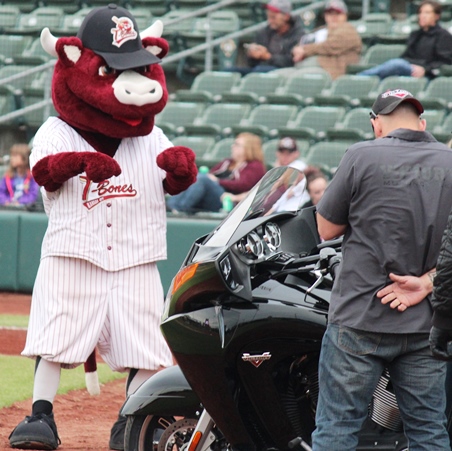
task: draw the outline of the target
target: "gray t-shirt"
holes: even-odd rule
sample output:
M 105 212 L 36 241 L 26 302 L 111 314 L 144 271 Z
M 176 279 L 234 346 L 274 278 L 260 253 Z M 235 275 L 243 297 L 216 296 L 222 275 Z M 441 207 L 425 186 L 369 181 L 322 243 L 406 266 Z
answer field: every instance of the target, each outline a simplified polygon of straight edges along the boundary
M 343 260 L 339 274 L 334 285 L 329 313 L 329 322 L 361 330 L 385 333 L 401 333 L 430 332 L 432 310 L 428 299 L 402 313 L 382 304 L 376 293 L 390 282 L 389 273 L 419 276 L 435 267 L 442 236 L 452 204 L 452 151 L 445 145 L 438 142 L 427 132 L 398 129 L 386 137 L 353 145 L 346 152 L 334 177 L 317 207 L 318 212 L 332 223 L 349 225 L 344 236 L 343 249 Z

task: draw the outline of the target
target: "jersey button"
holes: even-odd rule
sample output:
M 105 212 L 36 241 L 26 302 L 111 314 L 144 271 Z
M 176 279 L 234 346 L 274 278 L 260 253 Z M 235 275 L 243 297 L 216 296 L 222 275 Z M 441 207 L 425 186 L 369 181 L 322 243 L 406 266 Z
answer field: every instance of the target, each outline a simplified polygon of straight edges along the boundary
M 107 207 L 111 207 L 112 204 L 111 203 L 107 203 L 106 207 L 107 205 Z
M 107 223 L 107 227 L 111 227 L 112 224 L 111 223 Z
M 111 250 L 113 248 L 111 246 L 107 246 L 107 250 Z

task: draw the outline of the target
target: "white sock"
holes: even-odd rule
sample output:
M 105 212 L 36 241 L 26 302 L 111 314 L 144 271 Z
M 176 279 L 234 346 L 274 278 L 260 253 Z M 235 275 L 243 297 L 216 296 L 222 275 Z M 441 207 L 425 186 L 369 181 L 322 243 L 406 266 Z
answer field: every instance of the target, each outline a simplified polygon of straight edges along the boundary
M 33 402 L 40 400 L 46 400 L 53 404 L 54 399 L 56 395 L 59 386 L 61 369 L 60 363 L 54 362 L 50 362 L 42 358 L 41 358 L 35 370 L 33 394 Z

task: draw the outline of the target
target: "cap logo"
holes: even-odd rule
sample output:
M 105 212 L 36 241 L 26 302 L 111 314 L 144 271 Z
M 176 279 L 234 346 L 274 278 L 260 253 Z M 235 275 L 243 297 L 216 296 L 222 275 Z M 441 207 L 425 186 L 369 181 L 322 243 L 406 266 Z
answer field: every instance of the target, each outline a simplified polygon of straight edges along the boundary
M 113 34 L 113 38 L 112 45 L 119 47 L 127 41 L 136 39 L 138 35 L 134 28 L 134 25 L 131 19 L 127 17 L 122 17 L 118 18 L 114 15 L 111 20 L 116 23 L 116 27 L 111 29 L 111 33 Z
M 381 95 L 381 98 L 393 97 L 402 98 L 402 99 L 408 96 L 409 96 L 413 97 L 411 93 L 405 90 L 401 89 L 397 89 L 395 90 L 387 91 Z

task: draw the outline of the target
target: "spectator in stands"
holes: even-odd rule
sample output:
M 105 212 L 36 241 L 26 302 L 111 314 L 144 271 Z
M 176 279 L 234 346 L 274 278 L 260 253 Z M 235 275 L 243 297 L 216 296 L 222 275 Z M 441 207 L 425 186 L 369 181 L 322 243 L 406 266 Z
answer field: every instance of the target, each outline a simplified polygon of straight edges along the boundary
M 418 17 L 419 29 L 414 31 L 409 35 L 406 49 L 399 58 L 394 58 L 374 67 L 358 73 L 358 75 L 377 75 L 382 79 L 392 75 L 433 78 L 439 75 L 439 69 L 441 65 L 448 64 L 452 64 L 452 35 L 438 24 L 441 14 L 441 5 L 435 1 L 431 0 L 425 0 L 420 5 L 418 11 Z
M 167 199 L 167 206 L 173 212 L 182 212 L 193 213 L 199 211 L 218 212 L 222 207 L 222 198 L 225 193 L 238 194 L 249 191 L 263 176 L 266 171 L 261 138 L 254 134 L 246 132 L 237 135 L 232 145 L 231 156 L 215 165 L 207 174 L 199 173 L 196 182 L 185 191 Z
M 320 29 L 315 32 L 302 37 L 300 43 L 292 49 L 294 68 L 278 71 L 285 76 L 292 76 L 304 72 L 314 72 L 325 71 L 334 79 L 345 74 L 347 65 L 357 63 L 360 58 L 362 47 L 362 41 L 360 36 L 353 25 L 348 22 L 348 9 L 345 3 L 341 0 L 330 0 L 325 4 L 324 14 L 326 27 Z
M 291 16 L 292 5 L 290 0 L 271 0 L 265 5 L 267 17 L 267 26 L 257 32 L 254 43 L 245 44 L 248 67 L 236 67 L 228 68 L 227 71 L 239 72 L 243 75 L 253 72 L 268 72 L 280 68 L 293 66 L 291 51 L 294 46 L 299 42 L 301 37 L 304 33 L 302 24 L 300 18 Z
M 306 207 L 316 206 L 319 201 L 323 195 L 328 183 L 326 175 L 318 168 L 314 167 L 310 167 L 309 169 L 305 170 L 306 182 L 306 190 L 309 195 L 310 200 L 303 204 L 302 208 L 308 208 Z
M 300 159 L 300 152 L 296 140 L 291 137 L 283 137 L 278 141 L 278 146 L 276 152 L 276 160 L 273 167 L 288 166 L 293 167 L 301 171 L 304 171 L 307 165 L 304 161 Z
M 39 187 L 33 178 L 29 166 L 30 147 L 26 144 L 16 144 L 11 147 L 9 154 L 9 166 L 0 182 L 0 205 L 5 205 L 14 206 L 31 204 L 36 201 L 39 193 Z

